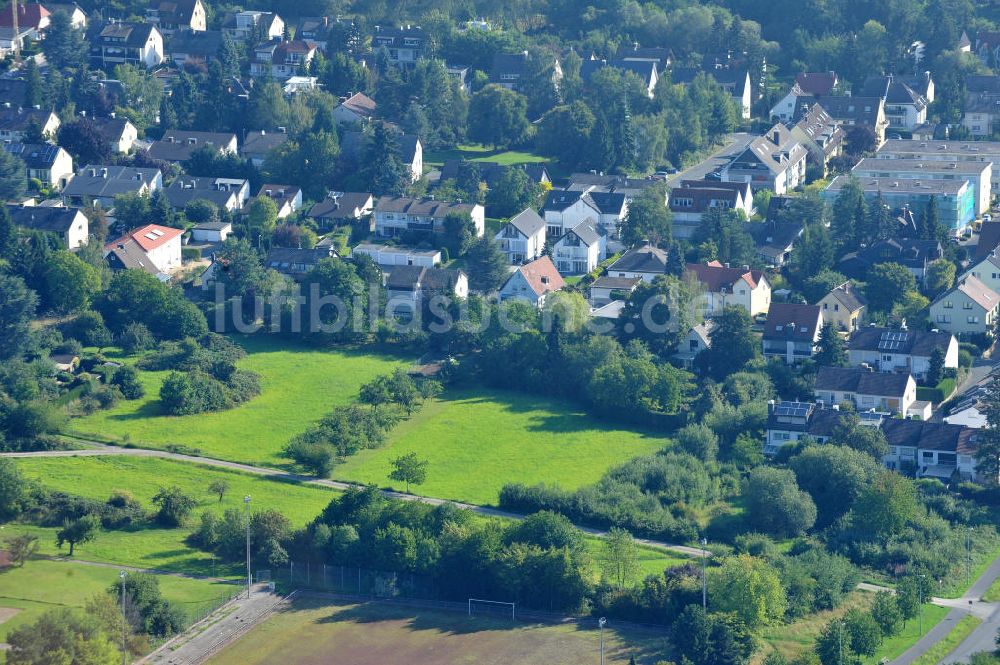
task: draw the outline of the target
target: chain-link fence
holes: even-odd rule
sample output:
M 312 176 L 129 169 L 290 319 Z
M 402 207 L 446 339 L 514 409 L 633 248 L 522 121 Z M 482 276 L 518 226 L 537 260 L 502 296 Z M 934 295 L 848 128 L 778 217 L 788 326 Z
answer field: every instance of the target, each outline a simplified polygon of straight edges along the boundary
M 332 592 L 370 596 L 380 598 L 407 598 L 437 600 L 440 595 L 436 585 L 429 577 L 408 573 L 401 573 L 371 570 L 362 568 L 292 561 L 288 567 L 266 571 L 272 580 L 291 584 L 295 586 L 308 587 Z

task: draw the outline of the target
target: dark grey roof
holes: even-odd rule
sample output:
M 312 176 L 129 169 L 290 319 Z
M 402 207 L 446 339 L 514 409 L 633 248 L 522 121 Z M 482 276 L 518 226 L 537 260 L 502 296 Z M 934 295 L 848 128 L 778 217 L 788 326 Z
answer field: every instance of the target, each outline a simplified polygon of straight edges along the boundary
M 743 226 L 753 239 L 758 248 L 775 248 L 783 251 L 789 246 L 803 233 L 804 225 L 800 222 L 780 222 L 767 221 L 763 222 L 746 222 Z
M 370 135 L 356 131 L 346 131 L 341 138 L 341 154 L 345 159 L 357 162 L 364 159 L 371 140 Z M 398 157 L 407 165 L 411 164 L 414 159 L 419 138 L 413 135 L 401 134 L 396 137 L 398 148 Z
M 888 396 L 903 396 L 911 375 L 907 374 L 874 372 L 861 368 L 820 367 L 816 377 L 815 387 L 817 391 L 822 390 L 844 392 L 867 395 Z
M 211 30 L 201 31 L 182 30 L 175 33 L 168 38 L 165 50 L 170 54 L 181 54 L 197 56 L 208 58 L 218 55 L 223 43 L 223 32 Z
M 890 76 L 881 76 L 871 77 L 866 80 L 862 89 L 861 94 L 865 96 L 884 98 L 887 104 L 904 105 L 912 105 L 920 109 L 926 107 L 927 103 L 923 96 L 897 77 Z
M 38 231 L 63 234 L 69 230 L 80 211 L 74 208 L 53 207 L 45 206 L 26 206 L 6 205 L 14 225 Z
M 858 266 L 862 272 L 871 266 L 879 263 L 894 262 L 909 268 L 919 270 L 925 269 L 927 263 L 941 258 L 943 251 L 940 244 L 933 240 L 905 239 L 880 240 L 867 248 L 855 253 L 851 253 L 842 258 L 841 263 L 845 268 L 851 271 L 852 266 Z M 854 275 L 860 278 L 861 274 Z
M 441 174 L 438 181 L 443 181 L 451 179 L 457 179 L 463 164 L 473 164 L 478 168 L 481 181 L 486 183 L 488 187 L 492 187 L 498 178 L 509 169 L 516 168 L 524 171 L 532 182 L 538 183 L 550 181 L 548 173 L 544 166 L 539 164 L 528 164 L 511 166 L 485 161 L 477 161 L 473 162 L 457 159 L 449 159 L 444 162 L 440 170 Z
M 49 144 L 4 143 L 4 147 L 7 152 L 21 158 L 30 169 L 46 169 L 51 168 L 59 154 L 61 147 Z
M 223 207 L 247 184 L 246 180 L 236 179 L 205 177 L 179 176 L 163 191 L 172 207 L 179 209 L 183 208 L 192 201 L 202 199 L 212 202 L 219 207 Z
M 905 354 L 921 357 L 929 357 L 935 348 L 940 348 L 946 353 L 952 337 L 951 332 L 931 332 L 919 330 L 896 330 L 879 327 L 865 327 L 856 331 L 850 340 L 849 349 L 860 351 L 883 351 L 888 353 Z
M 442 219 L 450 213 L 454 212 L 471 214 L 476 204 L 464 203 L 456 203 L 431 199 L 417 199 L 405 197 L 382 196 L 376 201 L 375 212 L 383 212 L 404 213 L 423 216 L 429 216 Z
M 88 165 L 79 170 L 63 191 L 64 195 L 70 197 L 98 197 L 109 198 L 121 194 L 138 191 L 144 183 L 148 185 L 154 181 L 159 173 L 159 169 L 116 166 Z
M 852 282 L 848 281 L 843 284 L 839 285 L 828 293 L 838 300 L 848 311 L 853 312 L 859 310 L 867 305 L 867 300 L 860 294 L 859 290 Z
M 327 247 L 318 247 L 311 249 L 275 247 L 269 250 L 264 266 L 284 274 L 298 276 L 306 273 L 318 264 L 320 260 L 337 256 L 332 246 Z
M 639 272 L 657 274 L 667 274 L 668 252 L 651 245 L 646 245 L 628 250 L 608 268 L 609 272 L 617 271 L 626 272 Z
M 10 108 L 0 108 L 0 130 L 4 130 L 18 132 L 25 132 L 34 121 L 39 127 L 44 126 L 52 112 L 48 110 L 39 110 L 31 108 L 21 108 L 13 104 Z
M 581 78 L 587 83 L 596 71 L 607 67 L 625 72 L 632 72 L 641 78 L 647 85 L 657 73 L 657 63 L 647 60 L 603 60 L 589 59 L 582 62 L 580 72 Z
M 626 196 L 622 193 L 593 191 L 585 195 L 596 205 L 599 212 L 603 214 L 619 214 L 625 205 L 626 201 Z
M 113 271 L 132 269 L 139 269 L 156 276 L 161 276 L 160 270 L 150 262 L 146 253 L 134 240 L 130 239 L 110 249 L 106 258 Z
M 178 130 L 167 130 L 161 139 L 152 143 L 148 151 L 150 158 L 168 161 L 185 161 L 190 158 L 194 151 L 205 146 L 211 146 L 221 151 L 235 140 L 235 134 L 220 132 L 209 132 Z
M 882 106 L 882 97 L 831 95 L 823 98 L 822 104 L 827 113 L 836 120 L 853 122 L 854 124 L 875 127 L 878 120 L 879 111 Z
M 144 47 L 155 27 L 151 24 L 144 23 L 115 22 L 111 23 L 97 24 L 90 32 L 90 42 L 96 46 L 104 44 L 109 45 L 124 44 L 129 47 L 136 48 Z
M 545 227 L 545 221 L 532 208 L 528 208 L 511 218 L 507 223 L 513 226 L 526 237 L 531 237 L 540 230 Z
M 776 303 L 772 302 L 769 307 L 767 318 L 763 334 L 763 339 L 803 341 L 813 341 L 818 333 L 821 310 L 820 306 L 814 305 L 787 303 Z
M 400 266 L 387 267 L 386 288 L 397 291 L 413 291 L 417 289 L 424 291 L 453 292 L 462 272 L 457 270 L 416 266 Z
M 338 219 L 353 218 L 355 209 L 361 209 L 374 196 L 370 193 L 364 192 L 342 192 L 335 198 L 328 197 L 314 205 L 308 212 L 308 216 L 314 218 L 323 218 Z
M 247 156 L 257 156 L 262 157 L 275 148 L 279 146 L 288 140 L 288 133 L 278 132 L 269 132 L 261 131 L 249 132 L 245 137 L 241 147 L 241 152 Z
M 606 275 L 600 277 L 592 283 L 589 288 L 621 290 L 631 291 L 635 287 L 642 281 L 641 277 L 628 278 L 624 277 L 617 277 Z
M 418 285 L 426 270 L 424 266 L 411 265 L 401 266 L 393 266 L 386 278 L 386 288 L 392 290 L 414 290 Z
M 968 455 L 975 454 L 978 447 L 975 442 L 977 431 L 965 426 L 905 419 L 885 419 L 881 427 L 890 446 L 898 446 L 913 447 L 922 450 L 929 450 L 951 452 Z
M 593 219 L 588 218 L 565 233 L 576 235 L 586 246 L 591 246 L 600 241 L 601 233 L 596 229 L 596 224 Z

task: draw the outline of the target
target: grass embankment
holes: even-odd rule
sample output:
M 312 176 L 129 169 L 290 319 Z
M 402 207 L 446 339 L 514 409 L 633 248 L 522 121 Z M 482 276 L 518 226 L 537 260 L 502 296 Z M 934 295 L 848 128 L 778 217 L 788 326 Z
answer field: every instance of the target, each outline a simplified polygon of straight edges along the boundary
M 424 165 L 440 167 L 445 161 L 455 159 L 473 161 L 493 162 L 504 165 L 512 165 L 534 163 L 548 163 L 548 158 L 526 151 L 492 149 L 479 145 L 462 145 L 450 150 L 428 151 L 423 154 Z
M 336 665 L 408 665 L 412 663 L 439 664 L 482 662 L 522 665 L 545 663 L 549 665 L 573 665 L 600 661 L 600 639 L 595 620 L 589 625 L 537 625 L 483 617 L 468 618 L 464 613 L 450 613 L 371 603 L 359 604 L 333 604 L 327 600 L 304 597 L 295 601 L 289 610 L 278 613 L 210 660 L 213 665 L 253 665 L 277 662 L 297 663 L 320 662 Z M 666 638 L 653 632 L 629 632 L 616 629 L 613 620 L 604 631 L 606 663 L 625 665 L 633 655 L 641 665 L 651 665 L 666 654 Z
M 103 440 L 129 441 L 143 447 L 164 449 L 173 443 L 199 450 L 204 456 L 269 466 L 282 466 L 288 463 L 279 453 L 291 437 L 305 430 L 335 406 L 348 403 L 356 397 L 359 387 L 373 378 L 410 364 L 401 358 L 364 352 L 321 350 L 280 339 L 259 336 L 236 339 L 249 353 L 238 366 L 260 373 L 262 394 L 235 409 L 187 416 L 171 416 L 164 413 L 159 405 L 159 389 L 169 372 L 141 372 L 140 376 L 147 393 L 141 400 L 119 402 L 114 408 L 72 421 L 71 427 L 74 432 Z
M 591 417 L 571 403 L 505 391 L 478 390 L 447 392 L 441 398 L 427 401 L 420 411 L 392 431 L 386 444 L 378 449 L 363 451 L 333 470 L 333 478 L 404 489 L 404 484 L 388 480 L 392 460 L 411 451 L 428 462 L 426 483 L 409 487 L 412 493 L 485 505 L 497 503 L 500 489 L 507 482 L 546 483 L 572 489 L 595 482 L 611 467 L 633 457 L 654 452 L 666 444 L 666 440 L 654 434 L 618 428 Z

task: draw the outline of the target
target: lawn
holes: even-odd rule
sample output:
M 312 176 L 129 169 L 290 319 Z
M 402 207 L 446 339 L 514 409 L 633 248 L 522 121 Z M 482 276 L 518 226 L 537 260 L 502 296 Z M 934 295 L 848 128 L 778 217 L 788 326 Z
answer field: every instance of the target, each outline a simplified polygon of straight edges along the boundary
M 97 594 L 103 593 L 119 580 L 119 571 L 113 568 L 91 566 L 80 563 L 34 559 L 21 568 L 12 567 L 0 571 L 0 608 L 14 608 L 22 610 L 12 618 L 0 625 L 0 643 L 12 629 L 33 621 L 47 610 L 60 606 L 83 607 L 88 599 Z M 229 596 L 237 590 L 236 585 L 161 575 L 158 579 L 164 597 L 181 607 L 190 622 L 219 604 L 221 599 Z
M 192 548 L 186 541 L 201 512 L 212 510 L 220 512 L 228 508 L 242 508 L 244 496 L 251 495 L 253 508 L 276 508 L 287 516 L 295 526 L 302 526 L 317 515 L 337 493 L 333 490 L 278 481 L 236 472 L 213 469 L 194 464 L 151 458 L 117 457 L 73 457 L 69 458 L 34 458 L 18 460 L 18 466 L 28 477 L 40 480 L 45 487 L 100 500 L 108 498 L 113 491 L 121 489 L 129 491 L 148 509 L 152 510 L 151 498 L 162 485 L 176 485 L 199 500 L 186 528 L 172 529 L 148 526 L 132 530 L 101 531 L 94 541 L 78 545 L 74 556 L 79 559 L 214 576 L 240 575 L 239 566 L 220 563 L 209 553 Z M 65 555 L 69 551 L 56 549 L 55 541 L 56 528 L 8 524 L 0 532 L 2 538 L 27 531 L 39 537 L 42 554 Z M 229 489 L 222 502 L 206 490 L 211 481 L 221 479 L 229 483 Z
M 450 391 L 438 399 L 428 401 L 411 419 L 396 426 L 383 448 L 359 452 L 331 473 L 335 479 L 367 483 L 404 490 L 405 484 L 387 479 L 393 459 L 412 451 L 428 462 L 426 483 L 410 487 L 410 491 L 424 495 L 485 505 L 496 505 L 502 485 L 509 482 L 545 483 L 571 489 L 595 482 L 611 467 L 635 456 L 651 453 L 663 447 L 666 441 L 658 436 L 633 430 L 619 429 L 588 416 L 571 403 L 502 390 Z
M 960 619 L 946 637 L 932 646 L 925 654 L 913 661 L 913 665 L 933 665 L 940 662 L 964 641 L 967 636 L 982 622 L 978 617 L 967 615 Z
M 239 366 L 261 374 L 262 394 L 249 402 L 231 410 L 186 416 L 166 416 L 159 406 L 158 393 L 167 372 L 142 372 L 142 379 L 146 389 L 145 398 L 121 402 L 113 408 L 73 421 L 71 428 L 76 434 L 91 435 L 99 440 L 127 440 L 144 447 L 163 448 L 176 443 L 199 451 L 205 456 L 267 466 L 282 466 L 288 462 L 280 456 L 280 451 L 292 436 L 305 430 L 334 406 L 347 403 L 356 397 L 360 385 L 379 375 L 408 364 L 401 358 L 362 352 L 322 350 L 296 344 L 287 340 L 259 336 L 239 339 L 249 353 Z
M 657 548 L 645 546 L 637 546 L 638 558 L 637 567 L 631 581 L 635 584 L 642 582 L 648 575 L 661 575 L 666 568 L 683 565 L 689 563 L 700 564 L 700 560 L 684 558 L 676 554 Z M 596 536 L 585 536 L 585 546 L 595 563 L 597 570 L 601 569 L 604 553 L 604 540 Z
M 452 665 L 456 663 L 503 663 L 507 665 L 574 665 L 600 662 L 599 637 L 595 622 L 588 626 L 523 624 L 480 617 L 470 619 L 464 614 L 415 609 L 375 603 L 339 604 L 313 597 L 302 597 L 288 610 L 275 615 L 210 660 L 211 665 L 253 665 L 277 662 L 299 665 L 315 663 L 354 665 Z M 633 654 L 640 665 L 651 665 L 661 659 L 666 647 L 665 638 L 648 632 L 627 633 L 616 630 L 613 621 L 604 632 L 606 663 L 626 665 Z
M 920 621 L 915 619 L 907 622 L 899 634 L 886 639 L 879 648 L 875 655 L 865 661 L 865 665 L 875 665 L 886 659 L 890 661 L 899 656 L 912 646 L 925 634 L 940 622 L 950 612 L 949 608 L 928 604 L 922 606 L 922 634 L 920 630 Z
M 493 162 L 504 165 L 511 165 L 531 163 L 544 163 L 550 161 L 545 157 L 524 151 L 491 149 L 478 145 L 463 145 L 454 149 L 438 151 L 428 151 L 424 153 L 423 160 L 427 166 L 441 166 L 445 161 L 453 159 L 462 159 L 472 161 L 484 161 Z

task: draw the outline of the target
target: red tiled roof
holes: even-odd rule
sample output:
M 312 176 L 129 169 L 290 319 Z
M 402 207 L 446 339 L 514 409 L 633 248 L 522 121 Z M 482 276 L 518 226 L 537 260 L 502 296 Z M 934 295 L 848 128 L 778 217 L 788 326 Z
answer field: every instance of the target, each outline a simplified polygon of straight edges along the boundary
M 544 256 L 532 262 L 519 267 L 518 270 L 536 294 L 541 295 L 551 292 L 561 290 L 566 285 L 564 280 L 549 257 Z
M 36 3 L 19 4 L 18 20 L 19 28 L 23 29 L 27 27 L 38 29 L 42 19 L 50 16 L 50 12 L 40 4 Z M 0 27 L 12 27 L 13 23 L 12 4 L 0 10 Z
M 686 269 L 694 274 L 698 280 L 704 284 L 710 292 L 719 292 L 725 287 L 731 289 L 733 284 L 742 279 L 754 290 L 763 277 L 763 273 L 760 271 L 745 269 L 743 267 L 735 268 L 726 267 L 717 261 L 712 261 L 705 264 L 687 264 Z
M 174 238 L 182 235 L 183 231 L 179 229 L 151 224 L 136 229 L 105 245 L 105 249 L 112 250 L 118 246 L 132 240 L 147 253 L 165 244 Z

